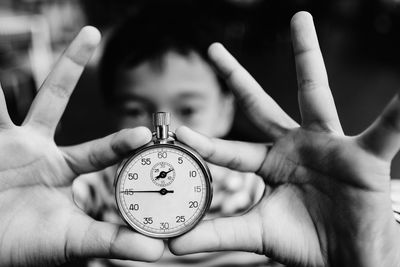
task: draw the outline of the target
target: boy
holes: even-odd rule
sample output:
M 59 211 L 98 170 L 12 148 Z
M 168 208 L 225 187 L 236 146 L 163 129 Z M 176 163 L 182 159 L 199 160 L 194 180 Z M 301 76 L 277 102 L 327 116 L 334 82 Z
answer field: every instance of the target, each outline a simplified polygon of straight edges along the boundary
M 141 126 L 146 126 L 152 130 L 152 113 L 159 111 L 170 112 L 172 120 L 171 131 L 184 124 L 208 136 L 219 137 L 226 137 L 232 126 L 234 114 L 234 98 L 220 78 L 216 75 L 205 54 L 208 46 L 219 37 L 209 22 L 205 22 L 203 17 L 198 16 L 199 12 L 190 11 L 188 6 L 167 6 L 147 7 L 138 15 L 126 21 L 112 33 L 105 48 L 100 68 L 101 87 L 108 105 L 115 115 L 116 128 L 120 129 Z M 248 174 L 242 174 L 211 166 L 214 179 L 214 197 L 210 216 L 232 215 L 248 209 L 260 196 L 264 187 L 262 182 Z M 122 223 L 115 206 L 113 183 L 116 168 L 110 168 L 103 173 L 103 182 L 100 186 L 98 177 L 81 179 L 77 184 L 77 190 L 92 193 L 91 201 L 83 200 L 85 208 L 96 218 L 117 223 Z M 164 266 L 171 265 L 184 264 L 208 266 L 245 264 L 259 266 L 267 263 L 267 258 L 240 252 L 196 255 L 189 257 L 179 258 L 166 252 L 160 263 Z M 100 266 L 108 266 L 111 262 L 99 261 Z M 144 263 L 130 263 L 126 266 L 137 266 Z M 112 261 L 118 266 L 124 266 L 121 262 Z M 83 184 L 89 185 L 86 190 Z

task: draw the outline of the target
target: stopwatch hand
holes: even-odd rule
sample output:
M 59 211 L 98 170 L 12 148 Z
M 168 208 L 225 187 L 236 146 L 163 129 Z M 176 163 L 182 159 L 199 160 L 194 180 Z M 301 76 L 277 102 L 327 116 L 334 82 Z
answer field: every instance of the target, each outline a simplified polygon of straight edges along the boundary
M 168 190 L 164 188 L 163 188 L 159 190 L 136 190 L 122 191 L 119 193 L 123 193 L 127 194 L 127 191 L 129 194 L 140 193 L 158 193 L 162 195 L 164 195 L 168 193 L 174 193 L 174 190 Z
M 160 178 L 165 178 L 168 173 L 174 170 L 172 169 L 168 170 L 170 171 L 164 172 L 166 171 L 161 171 L 159 175 L 154 178 L 157 180 Z

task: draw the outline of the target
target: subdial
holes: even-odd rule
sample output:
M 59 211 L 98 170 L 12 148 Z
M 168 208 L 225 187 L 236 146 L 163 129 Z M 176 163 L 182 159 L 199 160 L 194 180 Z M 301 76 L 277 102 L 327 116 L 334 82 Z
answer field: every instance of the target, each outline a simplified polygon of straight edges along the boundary
M 174 181 L 175 177 L 175 170 L 173 166 L 169 163 L 165 162 L 159 162 L 153 166 L 151 170 L 151 178 L 153 182 L 154 183 L 158 186 L 164 187 L 169 185 Z

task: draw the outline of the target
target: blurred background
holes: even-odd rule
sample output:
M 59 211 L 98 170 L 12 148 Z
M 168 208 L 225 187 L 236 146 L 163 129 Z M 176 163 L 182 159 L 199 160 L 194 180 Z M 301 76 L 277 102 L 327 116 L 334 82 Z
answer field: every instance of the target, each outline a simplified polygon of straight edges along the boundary
M 296 11 L 307 10 L 314 16 L 321 47 L 327 67 L 331 86 L 341 121 L 346 134 L 355 135 L 364 129 L 376 118 L 387 103 L 400 88 L 400 0 L 327 0 L 323 1 L 311 0 L 278 1 L 264 0 L 211 0 L 187 1 L 207 12 L 209 18 L 223 30 L 220 39 L 259 82 L 263 87 L 290 115 L 299 120 L 295 68 L 291 49 L 289 29 L 290 18 Z M 15 123 L 20 124 L 37 90 L 58 57 L 82 26 L 89 24 L 99 28 L 105 39 L 112 28 L 127 16 L 137 13 L 144 4 L 148 4 L 148 0 L 0 0 L 0 80 L 6 95 L 9 111 Z M 72 144 L 103 136 L 109 133 L 111 122 L 100 93 L 96 73 L 96 69 L 101 53 L 100 47 L 82 77 L 60 124 L 56 138 L 57 142 L 62 145 Z M 241 112 L 237 112 L 231 136 L 238 139 L 258 141 L 266 141 L 257 129 L 246 118 Z M 393 177 L 400 177 L 400 161 L 398 156 L 393 165 Z

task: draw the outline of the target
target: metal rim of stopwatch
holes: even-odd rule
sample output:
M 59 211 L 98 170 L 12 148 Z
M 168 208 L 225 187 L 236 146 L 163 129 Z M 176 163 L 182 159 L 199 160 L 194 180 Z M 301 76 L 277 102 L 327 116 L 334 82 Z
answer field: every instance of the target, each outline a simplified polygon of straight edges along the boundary
M 122 162 L 117 172 L 117 177 L 115 181 L 115 195 L 118 211 L 125 222 L 131 227 L 138 232 L 150 237 L 165 239 L 180 236 L 194 228 L 204 217 L 209 208 L 210 207 L 213 193 L 212 182 L 212 177 L 209 168 L 198 153 L 189 147 L 177 141 L 176 140 L 175 132 L 168 132 L 168 136 L 174 140 L 160 143 L 156 140 L 153 140 L 144 146 L 136 150 L 133 154 L 138 155 L 148 150 L 157 148 L 159 147 L 177 149 L 191 157 L 198 165 L 204 174 L 205 183 L 207 187 L 206 196 L 204 207 L 198 217 L 189 224 L 175 232 L 164 234 L 166 233 L 156 233 L 149 231 L 147 231 L 133 223 L 126 213 L 122 212 L 123 209 L 119 195 L 119 185 L 122 177 L 121 176 L 125 167 L 129 165 L 130 162 L 137 157 L 129 157 L 129 159 Z

